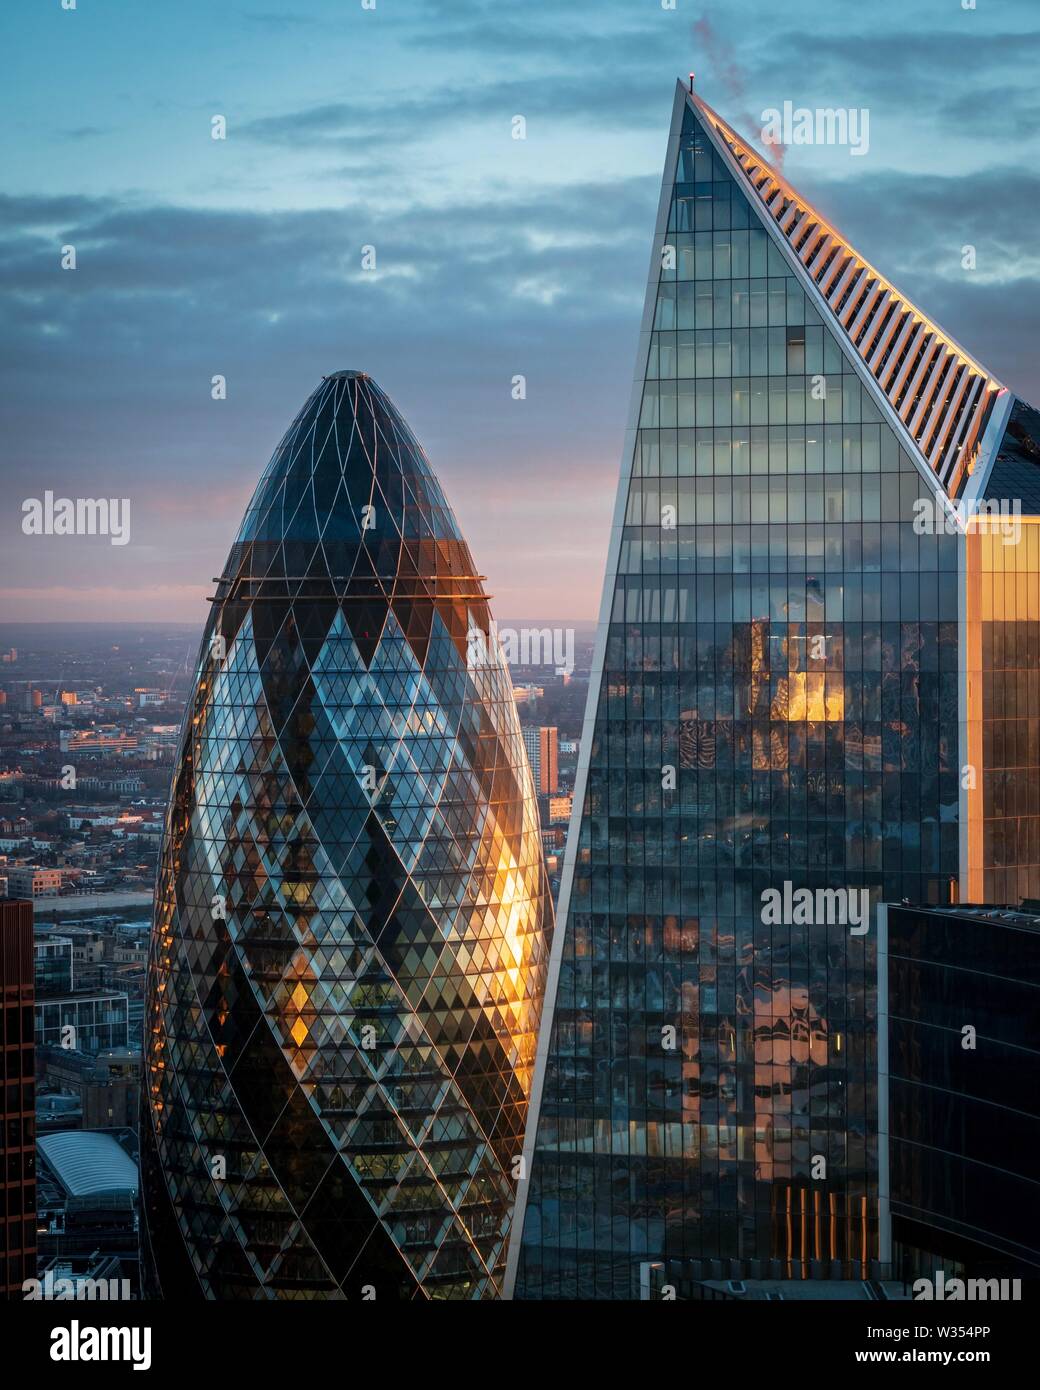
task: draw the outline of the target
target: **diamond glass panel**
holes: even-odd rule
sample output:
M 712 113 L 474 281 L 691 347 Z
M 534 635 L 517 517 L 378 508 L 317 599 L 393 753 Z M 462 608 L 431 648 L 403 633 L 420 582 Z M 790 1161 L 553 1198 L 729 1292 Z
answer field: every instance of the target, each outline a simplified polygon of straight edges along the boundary
M 362 373 L 339 373 L 324 380 L 293 422 L 258 486 L 218 587 L 202 646 L 161 855 L 146 1018 L 146 1078 L 142 1138 L 147 1247 L 154 1285 L 165 1294 L 219 1298 L 496 1297 L 501 1287 L 552 926 L 534 791 L 509 677 L 468 548 L 419 444 L 386 396 Z

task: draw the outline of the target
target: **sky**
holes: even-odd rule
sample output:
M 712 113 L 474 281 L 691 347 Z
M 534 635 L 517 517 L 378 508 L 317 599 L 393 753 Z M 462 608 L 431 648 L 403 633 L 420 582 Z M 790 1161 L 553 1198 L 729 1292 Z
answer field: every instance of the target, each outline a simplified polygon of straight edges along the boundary
M 887 276 L 1014 390 L 1040 404 L 1040 255 L 1035 236 L 1040 198 L 1040 8 L 1029 0 L 833 0 L 725 0 L 374 0 L 148 0 L 2 0 L 0 37 L 5 64 L 0 191 L 0 620 L 198 622 L 254 486 L 282 433 L 323 374 L 346 367 L 369 371 L 400 408 L 430 456 L 502 618 L 588 619 L 597 615 L 675 79 L 695 69 L 698 91 L 740 131 L 755 136 L 767 107 L 836 106 L 869 110 L 870 150 L 795 145 L 785 153 L 784 173 Z M 23 501 L 54 495 L 130 499 L 130 541 L 22 534 Z M 376 248 L 376 271 L 361 269 L 364 246 Z M 215 375 L 227 379 L 227 399 L 211 399 Z M 64 246 L 76 247 L 76 269 L 61 269 Z M 976 268 L 963 269 L 962 246 L 976 246 Z M 512 399 L 516 375 L 526 377 L 526 400 Z M 226 121 L 226 140 L 212 139 L 214 116 Z

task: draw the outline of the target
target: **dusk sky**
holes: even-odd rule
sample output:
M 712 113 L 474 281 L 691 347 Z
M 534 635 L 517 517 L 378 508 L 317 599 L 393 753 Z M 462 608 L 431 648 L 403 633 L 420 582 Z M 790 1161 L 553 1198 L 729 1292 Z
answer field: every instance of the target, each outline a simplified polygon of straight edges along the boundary
M 254 484 L 288 423 L 323 373 L 349 367 L 369 371 L 401 409 L 427 451 L 503 618 L 589 619 L 597 613 L 675 78 L 696 69 L 698 90 L 740 131 L 755 133 L 768 106 L 843 106 L 870 110 L 870 153 L 803 145 L 786 152 L 785 173 L 892 280 L 1015 391 L 1038 403 L 1040 25 L 1036 0 L 880 0 L 876 3 L 738 0 L 711 6 L 680 0 L 490 0 L 338 0 L 76 0 L 3 0 L 0 28 L 5 63 L 3 179 L 0 183 L 0 399 L 4 500 L 0 550 L 0 612 L 5 620 L 201 620 Z M 59 496 L 130 498 L 131 541 L 22 535 L 22 502 L 49 489 Z M 228 400 L 210 399 L 215 374 L 227 377 Z M 977 247 L 977 270 L 962 270 L 963 245 Z M 376 247 L 377 271 L 362 270 L 362 246 Z M 212 117 L 226 117 L 227 140 L 211 140 Z M 527 377 L 527 400 L 510 397 L 515 374 Z M 77 269 L 61 270 L 64 245 L 76 247 Z M 511 138 L 515 115 L 526 118 L 527 140 Z

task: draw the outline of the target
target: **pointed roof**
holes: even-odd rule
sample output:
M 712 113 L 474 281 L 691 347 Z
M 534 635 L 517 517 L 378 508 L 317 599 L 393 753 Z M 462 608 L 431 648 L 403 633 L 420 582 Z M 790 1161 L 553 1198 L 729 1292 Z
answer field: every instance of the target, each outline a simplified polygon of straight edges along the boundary
M 777 231 L 782 249 L 831 328 L 877 386 L 901 426 L 899 433 L 950 496 L 956 496 L 971 471 L 997 398 L 1006 391 L 1004 385 L 896 288 L 851 245 L 848 240 L 799 193 L 773 165 L 693 91 L 685 94 L 715 147 L 763 217 Z

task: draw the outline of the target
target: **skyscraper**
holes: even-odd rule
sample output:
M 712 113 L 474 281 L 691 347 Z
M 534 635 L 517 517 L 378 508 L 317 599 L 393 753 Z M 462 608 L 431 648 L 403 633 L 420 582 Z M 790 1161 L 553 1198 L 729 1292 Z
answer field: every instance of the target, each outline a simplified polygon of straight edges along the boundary
M 23 1281 L 36 1277 L 36 1198 L 34 1090 L 35 1086 L 33 1005 L 34 985 L 33 905 L 28 901 L 2 899 L 0 903 L 0 1088 L 4 1162 L 0 1172 L 0 1298 L 21 1298 Z
M 985 502 L 1040 511 L 1038 417 L 869 265 L 772 165 L 693 92 L 677 88 L 576 788 L 581 828 L 568 847 L 540 1049 L 510 1275 L 517 1297 L 629 1298 L 680 1277 L 861 1277 L 878 1254 L 875 908 L 880 900 L 942 903 L 967 896 L 987 873 L 999 892 L 1038 892 L 1037 719 L 1040 556 L 1029 524 L 1014 545 L 979 516 Z
M 550 795 L 559 789 L 559 741 L 557 728 L 546 726 L 531 726 L 523 729 L 523 735 L 538 794 Z
M 386 395 L 363 373 L 340 372 L 324 379 L 296 417 L 260 481 L 220 580 L 201 650 L 160 861 L 146 1018 L 142 1137 L 146 1254 L 156 1292 L 219 1298 L 493 1298 L 501 1289 L 552 925 L 536 802 L 508 674 L 473 560 L 420 446 Z

